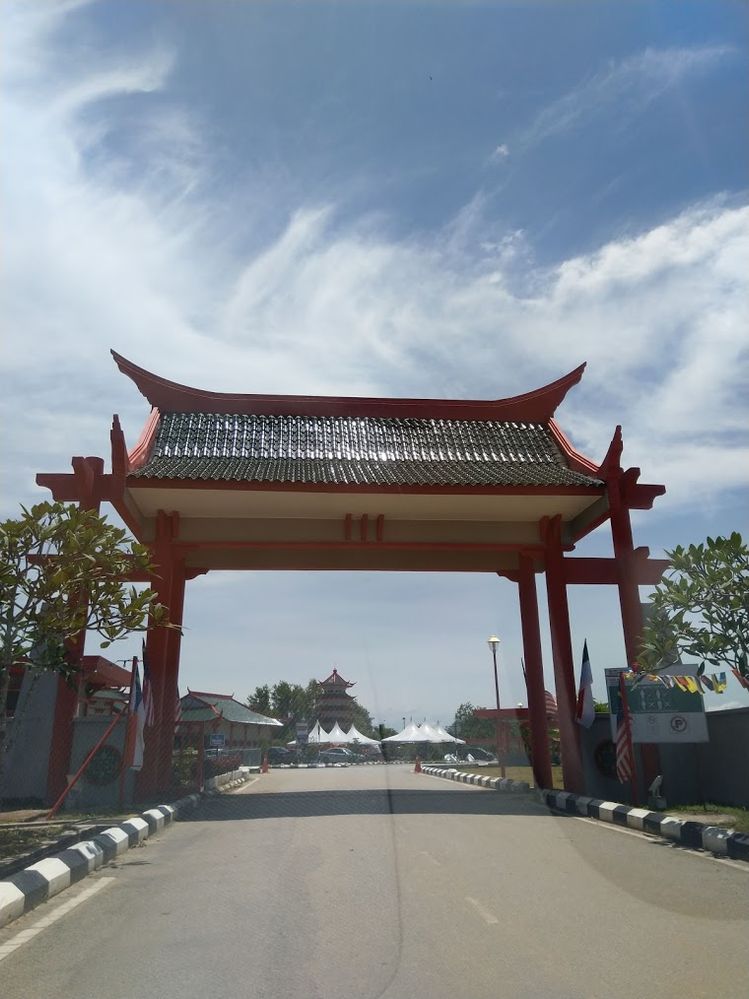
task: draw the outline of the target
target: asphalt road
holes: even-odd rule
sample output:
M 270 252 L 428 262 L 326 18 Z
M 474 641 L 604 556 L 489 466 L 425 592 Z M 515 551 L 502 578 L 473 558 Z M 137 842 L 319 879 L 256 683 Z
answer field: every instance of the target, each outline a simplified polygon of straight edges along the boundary
M 135 999 L 142 997 L 290 999 L 499 999 L 660 998 L 745 999 L 749 991 L 749 866 L 716 861 L 601 824 L 551 814 L 534 802 L 415 774 L 398 766 L 311 771 L 274 771 L 240 792 L 210 801 L 195 815 L 0 932 L 0 946 L 14 941 L 21 944 L 0 962 L 0 996 L 4 999 Z

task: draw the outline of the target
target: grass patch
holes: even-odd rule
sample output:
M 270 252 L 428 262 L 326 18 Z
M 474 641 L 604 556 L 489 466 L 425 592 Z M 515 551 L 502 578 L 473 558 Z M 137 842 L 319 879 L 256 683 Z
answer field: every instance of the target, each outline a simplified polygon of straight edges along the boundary
M 5 859 L 19 855 L 31 850 L 55 836 L 45 829 L 31 827 L 27 828 L 0 828 L 0 859 Z
M 469 773 L 474 773 L 492 777 L 501 777 L 501 767 L 493 765 L 477 767 L 458 764 L 445 765 Z M 528 766 L 509 766 L 505 768 L 507 779 L 526 781 L 533 786 L 534 780 L 532 769 Z M 552 770 L 553 784 L 554 789 L 563 790 L 562 766 L 553 766 Z
M 690 815 L 697 821 L 734 828 L 738 832 L 749 833 L 749 810 L 731 806 L 724 806 L 708 802 L 704 804 L 685 805 L 669 807 L 665 810 L 669 813 Z

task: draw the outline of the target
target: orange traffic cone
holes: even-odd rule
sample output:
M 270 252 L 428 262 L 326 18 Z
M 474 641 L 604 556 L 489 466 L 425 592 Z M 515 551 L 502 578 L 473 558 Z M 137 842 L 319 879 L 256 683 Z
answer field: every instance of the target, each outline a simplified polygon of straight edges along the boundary
M 414 773 L 420 773 L 422 772 L 421 761 L 419 756 L 417 756 L 415 760 L 415 764 Z
M 263 757 L 260 771 L 263 775 L 269 772 L 269 767 L 268 754 L 266 753 Z

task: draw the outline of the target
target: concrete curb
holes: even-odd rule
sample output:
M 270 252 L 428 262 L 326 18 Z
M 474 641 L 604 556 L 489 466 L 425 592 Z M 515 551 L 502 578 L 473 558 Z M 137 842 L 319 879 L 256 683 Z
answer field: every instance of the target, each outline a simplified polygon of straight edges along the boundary
M 504 778 L 493 778 L 486 776 L 459 771 L 453 768 L 444 768 L 428 766 L 422 766 L 421 772 L 431 776 L 435 776 L 504 792 L 512 792 L 527 793 L 531 790 L 529 783 L 524 781 L 517 781 Z
M 222 790 L 236 787 L 250 779 L 250 774 L 240 771 L 233 771 L 208 780 L 203 794 L 190 794 L 171 804 L 156 806 L 103 831 L 89 840 L 79 842 L 50 857 L 45 858 L 0 882 L 0 928 L 44 902 L 78 881 L 169 826 L 182 814 L 196 806 L 204 795 L 214 796 Z
M 539 789 L 534 794 L 550 808 L 564 813 L 596 819 L 660 837 L 683 847 L 702 850 L 720 856 L 749 862 L 749 835 L 645 809 L 562 791 Z M 434 767 L 422 767 L 422 773 L 502 791 L 530 791 L 529 783 L 487 777 Z

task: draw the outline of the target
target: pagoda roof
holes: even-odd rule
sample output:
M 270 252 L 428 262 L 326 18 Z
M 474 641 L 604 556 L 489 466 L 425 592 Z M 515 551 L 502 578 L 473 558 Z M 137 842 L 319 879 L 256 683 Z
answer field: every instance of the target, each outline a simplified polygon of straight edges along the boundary
M 161 379 L 112 352 L 116 362 L 155 408 L 146 434 L 130 457 L 131 473 L 135 479 L 211 482 L 383 488 L 416 487 L 598 487 L 597 466 L 577 454 L 553 421 L 553 413 L 570 387 L 579 381 L 585 365 L 545 387 L 510 399 L 479 401 L 244 395 L 204 392 Z
M 337 668 L 334 668 L 331 674 L 324 680 L 317 682 L 322 686 L 340 686 L 345 688 L 349 688 L 355 685 L 355 682 L 351 682 L 347 681 L 338 673 Z

